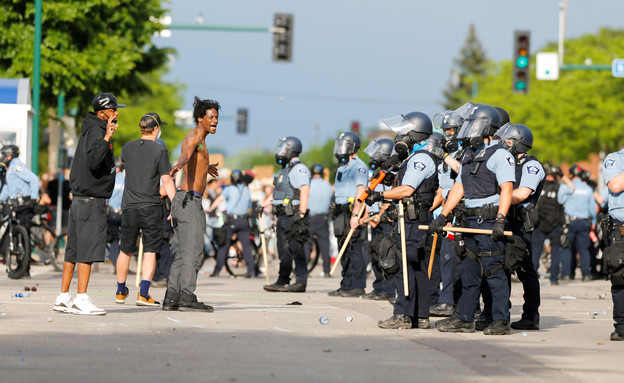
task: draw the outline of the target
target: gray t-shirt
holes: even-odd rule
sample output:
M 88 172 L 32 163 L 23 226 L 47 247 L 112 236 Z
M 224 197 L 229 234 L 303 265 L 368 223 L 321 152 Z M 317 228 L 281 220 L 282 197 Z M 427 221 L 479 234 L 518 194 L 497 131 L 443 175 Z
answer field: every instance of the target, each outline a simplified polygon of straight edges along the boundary
M 120 159 L 125 165 L 125 174 L 126 172 L 124 192 L 122 200 L 122 210 L 134 210 L 149 206 L 161 205 L 160 191 L 159 190 L 161 176 L 169 173 L 172 168 L 169 161 L 168 152 L 166 148 L 160 144 L 150 140 L 141 139 L 125 143 L 122 149 Z

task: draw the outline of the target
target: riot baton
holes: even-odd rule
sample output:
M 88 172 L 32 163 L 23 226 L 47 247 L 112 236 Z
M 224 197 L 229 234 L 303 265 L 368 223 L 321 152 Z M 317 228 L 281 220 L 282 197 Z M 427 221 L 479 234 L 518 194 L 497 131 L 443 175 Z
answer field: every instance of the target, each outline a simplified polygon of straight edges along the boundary
M 267 252 L 266 241 L 263 222 L 262 219 L 262 212 L 259 212 L 258 217 L 258 222 L 260 233 L 261 242 L 263 255 L 263 261 L 265 269 L 265 273 L 267 284 L 268 285 L 270 285 L 270 280 L 268 268 L 268 259 Z
M 139 245 L 137 261 L 136 284 L 136 288 L 140 287 L 141 274 L 142 264 L 143 250 L 142 231 L 141 233 Z
M 433 240 L 432 248 L 431 250 L 428 268 L 428 276 L 429 280 L 431 279 L 431 275 L 432 271 L 434 257 L 437 243 L 438 235 L 437 233 L 434 233 Z
M 493 231 L 492 230 L 457 227 L 451 227 L 443 227 L 442 231 L 448 231 L 464 233 L 480 234 L 484 234 L 491 235 Z M 422 230 L 428 230 L 430 226 L 426 225 L 419 225 L 418 228 Z M 505 231 L 502 233 L 506 236 L 512 236 L 514 232 L 510 231 Z
M 402 200 L 399 200 L 399 218 L 401 246 L 402 266 L 403 278 L 404 290 L 404 294 L 406 297 L 409 296 L 409 285 L 408 280 L 407 261 L 406 246 L 405 231 L 404 208 Z
M 370 222 L 371 221 L 375 220 L 375 221 L 379 220 L 380 216 L 380 214 L 375 214 L 363 220 L 363 223 L 366 224 Z
M 343 255 L 347 247 L 354 232 L 354 228 L 351 228 L 347 236 L 333 265 L 329 273 L 330 277 L 333 274 Z M 359 220 L 365 210 L 365 206 L 363 203 L 357 217 L 359 222 Z

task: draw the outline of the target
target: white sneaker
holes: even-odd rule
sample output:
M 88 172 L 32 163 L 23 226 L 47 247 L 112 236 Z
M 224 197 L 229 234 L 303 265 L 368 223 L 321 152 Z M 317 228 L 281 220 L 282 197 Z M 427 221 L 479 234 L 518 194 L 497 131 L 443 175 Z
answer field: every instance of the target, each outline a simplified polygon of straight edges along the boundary
M 53 308 L 53 310 L 60 312 L 69 313 L 71 312 L 72 300 L 71 294 L 59 294 L 56 299 Z
M 94 305 L 91 301 L 89 296 L 85 294 L 83 295 L 81 294 L 76 296 L 71 307 L 71 313 L 79 315 L 105 315 L 106 311 Z

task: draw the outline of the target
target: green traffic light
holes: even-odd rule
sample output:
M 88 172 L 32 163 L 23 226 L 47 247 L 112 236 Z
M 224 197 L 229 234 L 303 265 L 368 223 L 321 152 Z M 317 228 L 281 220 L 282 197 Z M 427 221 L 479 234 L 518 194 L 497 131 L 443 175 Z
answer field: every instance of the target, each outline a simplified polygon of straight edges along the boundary
M 522 81 L 518 81 L 517 83 L 516 81 L 516 89 L 518 90 L 522 90 L 526 89 L 526 82 Z
M 528 58 L 524 56 L 520 56 L 522 57 L 518 57 L 516 61 L 516 66 L 519 68 L 526 68 L 528 65 Z

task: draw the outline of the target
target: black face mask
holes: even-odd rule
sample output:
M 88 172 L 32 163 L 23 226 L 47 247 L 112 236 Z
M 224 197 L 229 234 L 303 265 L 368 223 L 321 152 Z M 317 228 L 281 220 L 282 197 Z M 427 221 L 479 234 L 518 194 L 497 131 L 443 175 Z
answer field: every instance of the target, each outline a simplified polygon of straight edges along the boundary
M 277 164 L 282 166 L 283 169 L 288 163 L 288 159 L 286 157 L 278 155 L 275 155 L 275 157 Z
M 340 165 L 345 164 L 349 162 L 350 156 L 351 155 L 345 154 L 336 154 L 338 155 L 335 155 Z
M 471 137 L 469 141 L 469 145 L 475 150 L 479 149 L 480 148 L 484 145 L 484 141 L 483 137 Z
M 403 160 L 408 157 L 410 150 L 410 148 L 408 144 L 409 141 L 407 136 L 398 136 L 395 141 L 394 149 L 397 154 L 398 154 L 400 159 Z

